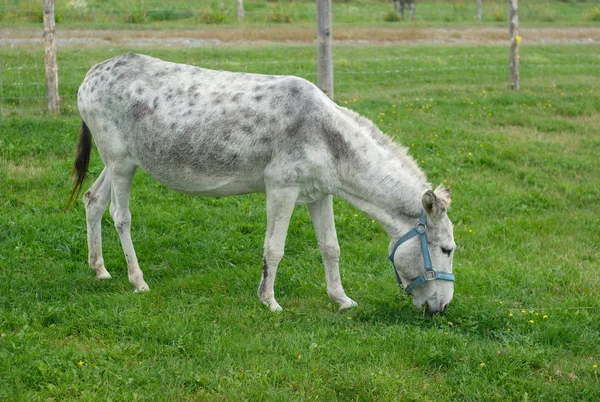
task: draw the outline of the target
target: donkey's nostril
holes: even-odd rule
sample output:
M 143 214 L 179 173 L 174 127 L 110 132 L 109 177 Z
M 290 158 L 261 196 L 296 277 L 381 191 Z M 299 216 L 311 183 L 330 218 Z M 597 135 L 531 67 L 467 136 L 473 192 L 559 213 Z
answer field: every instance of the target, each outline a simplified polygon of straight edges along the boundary
M 426 302 L 428 313 L 433 315 L 438 313 L 443 314 L 445 310 L 449 303 L 445 303 L 441 304 L 428 302 L 427 304 Z

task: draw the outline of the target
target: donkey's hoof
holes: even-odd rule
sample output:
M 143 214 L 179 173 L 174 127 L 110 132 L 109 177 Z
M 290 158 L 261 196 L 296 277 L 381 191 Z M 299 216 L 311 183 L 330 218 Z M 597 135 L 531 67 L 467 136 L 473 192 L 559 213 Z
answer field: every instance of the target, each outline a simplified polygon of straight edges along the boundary
M 96 279 L 101 280 L 107 280 L 112 278 L 108 271 L 104 270 L 104 272 L 101 272 L 97 273 L 96 278 Z
M 358 306 L 358 304 L 354 301 L 350 299 L 347 299 L 349 300 L 345 302 L 340 304 L 339 311 L 347 310 L 348 309 Z
M 148 292 L 150 290 L 147 284 L 144 283 L 144 284 L 138 287 L 137 285 L 135 291 L 135 293 L 139 293 Z
M 269 310 L 272 312 L 279 312 L 283 310 L 281 306 L 274 300 L 270 301 L 263 301 L 263 304 L 269 307 Z

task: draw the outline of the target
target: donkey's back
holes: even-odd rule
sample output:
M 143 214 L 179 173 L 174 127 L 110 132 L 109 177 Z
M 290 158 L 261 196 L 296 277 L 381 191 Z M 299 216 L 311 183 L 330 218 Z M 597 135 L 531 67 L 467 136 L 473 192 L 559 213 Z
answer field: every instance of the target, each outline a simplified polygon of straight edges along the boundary
M 78 99 L 80 114 L 92 133 L 105 163 L 139 166 L 166 186 L 186 193 L 202 195 L 229 195 L 265 190 L 264 177 L 270 175 L 281 176 L 287 182 L 307 181 L 307 176 L 319 168 L 312 165 L 325 163 L 330 153 L 317 151 L 335 143 L 331 138 L 337 134 L 331 115 L 336 113 L 336 106 L 312 83 L 297 77 L 225 72 L 166 62 L 148 56 L 125 54 L 96 65 L 89 72 L 79 90 Z

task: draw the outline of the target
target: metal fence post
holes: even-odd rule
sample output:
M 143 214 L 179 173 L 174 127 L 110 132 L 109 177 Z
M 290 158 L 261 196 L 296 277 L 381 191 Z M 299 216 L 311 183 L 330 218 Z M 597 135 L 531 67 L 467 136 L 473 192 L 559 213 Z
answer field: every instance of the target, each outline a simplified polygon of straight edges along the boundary
M 318 59 L 317 86 L 333 100 L 334 94 L 333 67 L 332 50 L 332 23 L 331 0 L 316 0 L 317 9 L 318 41 Z

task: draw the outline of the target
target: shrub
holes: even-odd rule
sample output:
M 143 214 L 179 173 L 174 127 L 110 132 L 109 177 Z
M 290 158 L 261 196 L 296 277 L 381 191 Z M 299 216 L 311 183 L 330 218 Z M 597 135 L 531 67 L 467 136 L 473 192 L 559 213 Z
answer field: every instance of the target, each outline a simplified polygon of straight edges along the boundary
M 185 19 L 192 17 L 193 13 L 189 11 L 167 10 L 163 10 L 157 9 L 159 10 L 150 10 L 146 12 L 146 16 L 148 21 L 173 21 Z
M 539 15 L 540 20 L 544 22 L 555 22 L 557 17 L 557 15 L 556 10 L 546 9 L 542 11 L 541 11 Z
M 600 7 L 594 7 L 586 12 L 585 16 L 587 20 L 598 22 L 600 22 Z
M 138 24 L 142 24 L 146 22 L 147 17 L 146 16 L 146 12 L 144 11 L 141 11 L 137 12 L 132 12 L 126 13 L 124 17 L 126 23 Z
M 292 23 L 293 21 L 292 17 L 282 8 L 279 10 L 274 10 L 269 13 L 266 18 L 266 22 L 281 23 Z
M 208 11 L 203 11 L 200 16 L 200 22 L 206 24 L 222 24 L 226 22 L 227 14 L 227 10 L 222 10 L 214 11 L 210 10 Z
M 401 19 L 400 15 L 395 12 L 389 11 L 391 12 L 389 12 L 383 16 L 383 20 L 387 22 L 396 22 L 401 20 Z
M 507 11 L 505 7 L 497 6 L 495 6 L 491 8 L 490 13 L 490 18 L 492 21 L 499 22 L 503 22 L 507 21 L 508 17 L 507 15 Z

